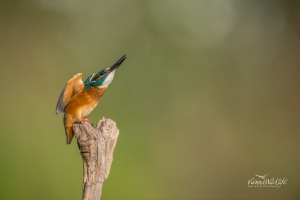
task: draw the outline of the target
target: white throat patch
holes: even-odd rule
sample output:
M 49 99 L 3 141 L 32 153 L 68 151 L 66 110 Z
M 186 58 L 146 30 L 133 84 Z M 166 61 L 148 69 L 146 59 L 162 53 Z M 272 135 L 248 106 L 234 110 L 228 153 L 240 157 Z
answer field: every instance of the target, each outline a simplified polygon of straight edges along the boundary
M 104 81 L 101 86 L 108 86 L 110 83 L 111 85 L 111 83 L 113 80 L 116 70 L 115 70 L 110 73 L 109 74 Z

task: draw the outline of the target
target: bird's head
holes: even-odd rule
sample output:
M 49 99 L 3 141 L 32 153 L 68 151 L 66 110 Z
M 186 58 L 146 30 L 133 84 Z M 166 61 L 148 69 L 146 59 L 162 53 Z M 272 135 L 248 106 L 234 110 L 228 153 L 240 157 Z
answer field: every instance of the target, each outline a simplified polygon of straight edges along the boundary
M 126 55 L 125 55 L 122 57 L 111 66 L 103 69 L 97 73 L 94 73 L 89 76 L 84 83 L 87 91 L 88 89 L 89 91 L 90 86 L 99 87 L 108 87 L 108 85 L 112 83 L 116 70 L 122 63 L 126 58 Z

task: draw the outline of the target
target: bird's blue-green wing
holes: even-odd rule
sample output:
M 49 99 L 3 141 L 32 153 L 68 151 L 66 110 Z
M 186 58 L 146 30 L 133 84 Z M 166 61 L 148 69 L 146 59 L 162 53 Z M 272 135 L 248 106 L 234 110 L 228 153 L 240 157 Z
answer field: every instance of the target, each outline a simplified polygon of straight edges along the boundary
M 78 73 L 68 81 L 65 87 L 61 93 L 61 94 L 57 103 L 56 109 L 56 113 L 57 115 L 64 111 L 65 108 L 69 101 L 79 92 L 83 89 L 84 85 L 83 81 L 82 80 L 82 73 Z

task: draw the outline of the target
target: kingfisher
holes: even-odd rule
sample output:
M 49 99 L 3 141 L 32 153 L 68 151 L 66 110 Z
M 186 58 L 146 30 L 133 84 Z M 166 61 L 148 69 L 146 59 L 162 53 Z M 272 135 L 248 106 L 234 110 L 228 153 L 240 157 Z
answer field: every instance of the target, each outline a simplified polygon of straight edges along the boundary
M 92 73 L 83 83 L 82 78 L 82 73 L 78 73 L 68 81 L 62 91 L 57 103 L 56 110 L 56 115 L 58 115 L 62 112 L 64 112 L 63 122 L 65 130 L 66 138 L 66 144 L 70 144 L 73 138 L 74 134 L 72 129 L 72 125 L 76 122 L 87 122 L 93 125 L 93 124 L 90 120 L 86 118 L 93 110 L 98 104 L 101 98 L 104 94 L 108 87 L 112 82 L 116 71 L 118 68 L 126 58 L 126 55 L 124 55 L 112 65 L 103 69 L 97 73 Z

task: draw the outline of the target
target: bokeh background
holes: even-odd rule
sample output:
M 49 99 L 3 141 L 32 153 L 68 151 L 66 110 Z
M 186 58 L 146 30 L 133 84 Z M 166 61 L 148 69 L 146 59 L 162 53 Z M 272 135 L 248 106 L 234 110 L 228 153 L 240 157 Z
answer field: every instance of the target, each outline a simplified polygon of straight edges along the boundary
M 52 200 L 81 199 L 82 177 L 82 162 L 75 139 L 71 145 L 65 145 L 65 136 L 62 123 L 62 116 L 55 116 L 55 106 L 65 83 L 76 73 L 82 72 L 85 78 L 90 74 L 110 65 L 126 53 L 128 58 L 117 71 L 115 79 L 98 106 L 89 117 L 95 124 L 102 116 L 116 120 L 120 132 L 110 176 L 104 183 L 102 199 L 168 200 L 175 199 L 300 199 L 300 144 L 300 117 L 300 6 L 299 1 L 277 0 L 164 0 L 160 1 L 132 0 L 91 1 L 70 0 L 60 1 L 38 0 L 0 1 L 0 85 L 1 89 L 0 154 L 0 199 L 47 199 Z M 268 178 L 288 178 L 287 184 L 278 188 L 248 188 L 248 179 L 269 173 Z

